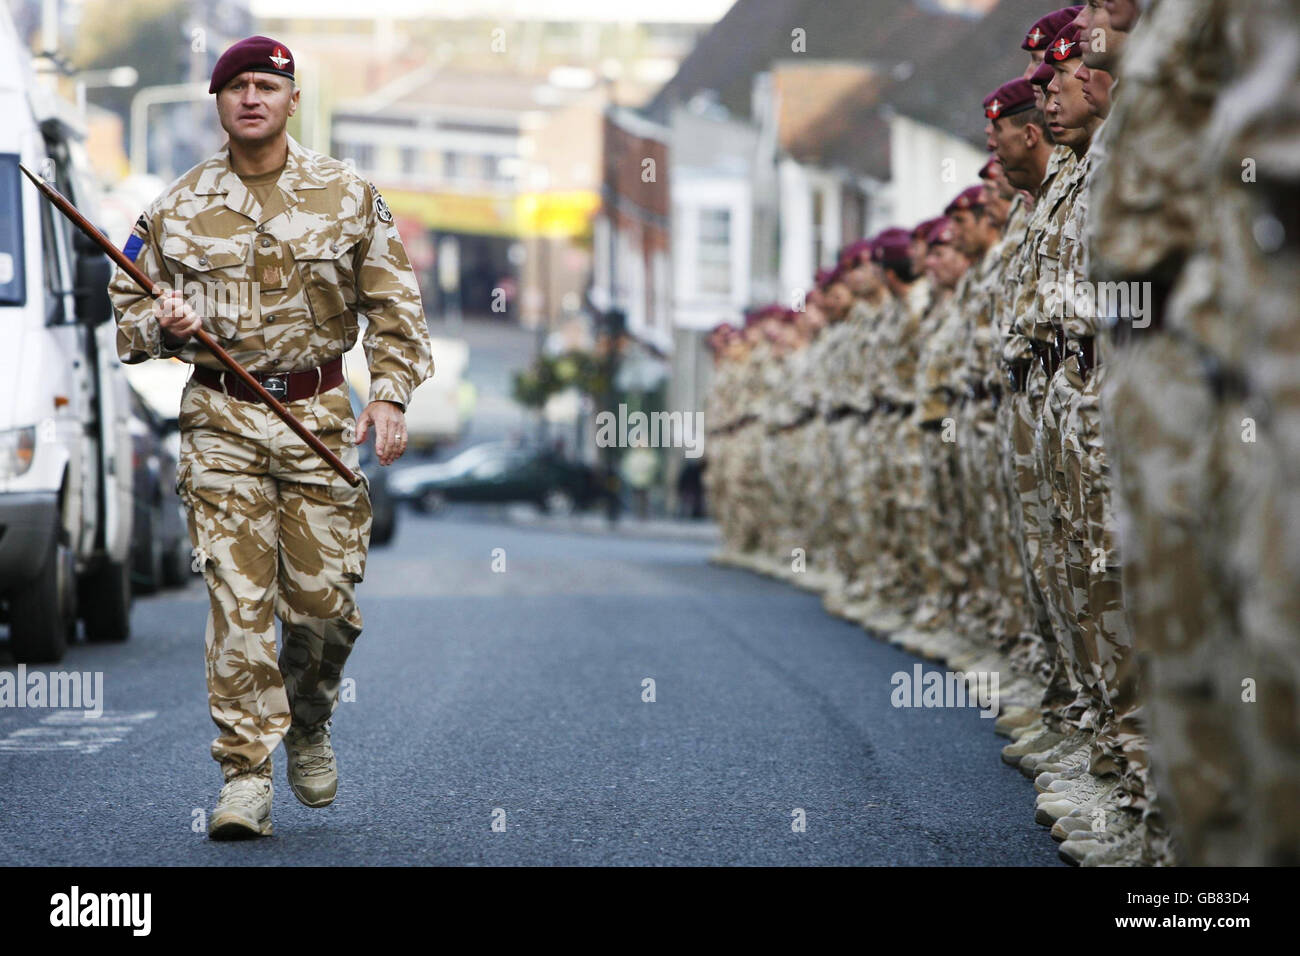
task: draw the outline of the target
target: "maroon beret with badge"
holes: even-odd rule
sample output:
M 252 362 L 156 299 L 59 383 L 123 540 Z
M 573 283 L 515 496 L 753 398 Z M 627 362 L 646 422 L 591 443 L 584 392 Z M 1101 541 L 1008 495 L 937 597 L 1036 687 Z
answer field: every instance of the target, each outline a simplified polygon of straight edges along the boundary
M 1060 31 L 1063 27 L 1072 21 L 1082 9 L 1082 6 L 1073 6 L 1052 12 L 1036 21 L 1028 32 L 1022 44 L 1022 49 L 1031 52 L 1045 49 L 1049 43 Z
M 957 211 L 969 211 L 976 208 L 983 208 L 985 204 L 984 185 L 973 185 L 964 190 L 955 197 L 944 210 L 945 216 L 950 216 Z
M 993 171 L 993 167 L 999 162 L 995 156 L 989 159 L 980 170 L 978 176 L 982 180 L 989 181 L 993 181 L 995 178 Z
M 841 267 L 845 269 L 851 269 L 859 264 L 861 256 L 870 254 L 872 244 L 870 239 L 863 238 L 855 241 L 846 246 L 841 253 L 838 260 Z
M 217 93 L 234 78 L 242 73 L 251 71 L 271 73 L 294 79 L 294 59 L 287 46 L 273 39 L 259 35 L 249 37 L 236 43 L 226 50 L 218 60 L 212 74 L 209 93 Z
M 1031 85 L 1041 87 L 1045 90 L 1055 76 L 1055 72 L 1050 63 L 1046 61 L 1038 67 L 1030 78 Z
M 894 227 L 884 230 L 874 240 L 872 251 L 872 258 L 875 262 L 884 264 L 905 262 L 910 259 L 910 243 L 912 236 L 908 230 Z
M 983 104 L 986 117 L 993 120 L 1012 115 L 1032 109 L 1036 106 L 1033 90 L 1028 81 L 1020 76 L 1002 85 L 986 97 Z
M 926 235 L 926 241 L 929 246 L 944 245 L 950 245 L 955 243 L 956 236 L 951 220 L 945 216 L 934 221 Z
M 1053 64 L 1060 63 L 1073 58 L 1081 57 L 1083 52 L 1079 37 L 1081 32 L 1074 24 L 1067 24 L 1053 39 L 1045 52 L 1044 64 Z
M 942 222 L 944 217 L 938 217 L 923 221 L 913 228 L 909 237 L 913 240 L 919 239 L 925 241 L 931 228 L 938 223 Z

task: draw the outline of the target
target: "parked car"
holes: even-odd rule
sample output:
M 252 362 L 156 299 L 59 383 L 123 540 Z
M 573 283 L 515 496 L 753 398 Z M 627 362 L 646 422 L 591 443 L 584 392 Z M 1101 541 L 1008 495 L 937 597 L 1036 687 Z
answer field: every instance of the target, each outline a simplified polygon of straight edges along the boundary
M 359 463 L 368 480 L 372 507 L 372 523 L 370 544 L 380 546 L 388 544 L 395 533 L 396 519 L 396 506 L 390 491 L 390 469 L 379 464 L 374 451 L 374 440 L 372 434 L 359 449 Z M 360 415 L 365 405 L 365 401 L 354 387 L 349 388 L 354 417 Z
M 133 587 L 137 593 L 152 593 L 162 588 L 179 586 L 185 583 L 189 572 L 189 537 L 181 503 L 175 491 L 177 461 L 171 438 L 176 432 L 176 422 L 162 420 L 133 388 L 129 391 L 131 415 L 129 429 L 132 441 L 133 509 L 131 552 L 131 571 Z
M 0 620 L 8 621 L 10 653 L 21 664 L 61 661 L 81 619 L 88 641 L 121 642 L 130 636 L 131 448 L 126 380 L 116 353 L 112 304 L 106 291 L 113 265 L 98 246 L 56 213 L 19 171 L 19 161 L 51 182 L 92 222 L 98 221 L 97 189 L 85 142 L 87 133 L 81 112 L 36 74 L 6 5 L 0 5 L 0 172 Z
M 505 443 L 485 443 L 470 448 L 446 462 L 408 467 L 394 474 L 390 480 L 390 490 L 396 499 L 412 503 L 417 510 L 436 514 L 448 502 L 478 502 L 489 503 L 531 502 L 544 512 L 563 514 L 587 508 L 608 496 L 608 487 L 598 471 L 582 463 L 566 460 L 551 450 Z

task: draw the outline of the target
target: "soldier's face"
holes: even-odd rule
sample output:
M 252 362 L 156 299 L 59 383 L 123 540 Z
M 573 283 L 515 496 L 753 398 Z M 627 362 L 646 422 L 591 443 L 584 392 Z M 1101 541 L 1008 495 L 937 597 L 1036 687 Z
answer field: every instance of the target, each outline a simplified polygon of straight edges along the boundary
M 1030 51 L 1030 59 L 1022 78 L 1028 80 L 1043 62 L 1045 55 L 1045 51 L 1039 50 L 1034 51 Z
M 1057 143 L 1074 147 L 1091 135 L 1091 125 L 1095 117 L 1083 94 L 1082 83 L 1075 74 L 1079 61 L 1072 59 L 1053 66 L 1054 77 L 1047 87 L 1048 101 L 1046 113 L 1053 138 Z
M 954 287 L 968 266 L 968 260 L 954 245 L 943 243 L 931 247 L 926 258 L 926 267 L 934 282 L 939 288 L 950 289 Z
M 928 248 L 926 242 L 918 236 L 910 240 L 909 251 L 913 274 L 918 277 L 926 271 L 926 261 Z
M 1129 17 L 1121 10 L 1118 23 L 1114 12 L 1115 4 L 1109 0 L 1088 0 L 1073 22 L 1083 31 L 1080 41 L 1083 48 L 1083 59 L 1088 68 L 1111 69 L 1118 59 L 1124 40 L 1124 33 L 1131 27 L 1136 15 L 1136 8 L 1133 8 L 1133 16 Z M 1128 26 L 1122 28 L 1119 23 L 1128 20 Z
M 1083 95 L 1093 115 L 1103 119 L 1109 114 L 1111 103 L 1110 94 L 1113 78 L 1107 71 L 1089 68 L 1085 63 L 1081 63 L 1074 74 L 1081 82 Z
M 217 95 L 217 107 L 221 125 L 232 141 L 251 144 L 261 143 L 277 138 L 285 129 L 288 117 L 296 111 L 300 94 L 288 78 L 268 73 L 251 71 L 235 76 Z
M 830 285 L 826 293 L 827 311 L 838 317 L 847 313 L 852 304 L 852 293 L 844 281 L 836 281 Z
M 845 273 L 844 277 L 851 293 L 856 296 L 865 296 L 870 292 L 871 288 L 870 276 L 868 266 L 860 261 Z
M 951 216 L 956 237 L 956 243 L 964 253 L 970 254 L 970 244 L 973 240 L 974 214 L 969 210 L 962 210 L 958 209 L 953 212 Z
M 1000 193 L 1000 187 L 995 179 L 985 181 L 983 191 L 985 214 L 993 226 L 999 229 L 1005 225 L 1009 210 L 1009 200 L 1003 198 Z

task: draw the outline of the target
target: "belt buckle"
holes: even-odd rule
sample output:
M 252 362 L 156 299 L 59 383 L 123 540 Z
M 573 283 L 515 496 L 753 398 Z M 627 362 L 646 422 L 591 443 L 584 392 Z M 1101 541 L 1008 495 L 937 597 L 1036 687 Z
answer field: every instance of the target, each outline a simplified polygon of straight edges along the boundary
M 288 392 L 288 385 L 287 376 L 276 374 L 265 377 L 261 383 L 268 393 L 279 401 L 286 400 Z

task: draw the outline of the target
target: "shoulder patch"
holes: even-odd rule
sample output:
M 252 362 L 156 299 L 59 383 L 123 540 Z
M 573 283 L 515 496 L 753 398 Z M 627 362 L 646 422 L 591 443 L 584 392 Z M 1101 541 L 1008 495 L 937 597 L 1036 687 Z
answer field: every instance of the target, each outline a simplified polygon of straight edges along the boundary
M 379 191 L 372 182 L 367 181 L 374 197 L 374 207 L 377 215 L 380 220 L 386 223 L 390 223 L 393 219 L 393 215 Z
M 137 221 L 123 249 L 128 259 L 135 262 L 143 245 L 143 237 L 148 235 L 149 227 L 147 217 L 142 214 Z

